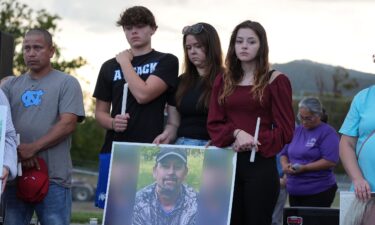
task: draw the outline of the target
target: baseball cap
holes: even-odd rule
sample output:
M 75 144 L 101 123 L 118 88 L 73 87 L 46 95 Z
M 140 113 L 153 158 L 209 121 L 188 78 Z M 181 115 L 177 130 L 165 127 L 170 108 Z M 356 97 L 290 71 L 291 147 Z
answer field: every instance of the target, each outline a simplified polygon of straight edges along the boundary
M 26 202 L 33 203 L 37 203 L 42 201 L 48 192 L 49 183 L 48 170 L 47 166 L 45 162 L 42 158 L 37 158 L 40 166 L 40 171 L 36 167 L 32 168 L 23 170 L 22 176 L 18 177 L 17 188 L 17 197 L 21 199 Z
M 160 162 L 163 159 L 167 157 L 174 156 L 179 158 L 185 163 L 187 163 L 187 158 L 186 151 L 185 149 L 173 148 L 161 148 L 156 158 L 156 162 Z

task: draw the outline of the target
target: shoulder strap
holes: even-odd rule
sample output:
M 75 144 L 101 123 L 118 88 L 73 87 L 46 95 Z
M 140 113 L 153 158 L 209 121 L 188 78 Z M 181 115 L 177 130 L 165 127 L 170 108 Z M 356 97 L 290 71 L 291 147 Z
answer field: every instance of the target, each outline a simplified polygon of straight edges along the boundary
M 267 81 L 269 85 L 276 77 L 274 78 L 272 78 L 273 73 L 277 70 L 273 69 L 269 71 L 267 75 L 268 75 L 268 81 Z
M 360 154 L 363 148 L 363 147 L 370 137 L 374 135 L 375 134 L 375 130 L 373 130 L 367 137 L 363 143 L 362 144 L 358 152 L 357 159 L 359 159 Z M 371 88 L 370 86 L 366 95 L 366 102 L 368 102 L 367 100 L 369 95 L 372 88 L 372 85 Z
M 277 70 L 273 69 L 269 71 L 268 74 L 268 79 L 270 80 L 272 75 L 274 71 L 275 71 Z
M 361 152 L 363 148 L 363 147 L 370 137 L 374 135 L 375 133 L 375 129 L 374 132 L 373 130 L 369 136 L 368 134 L 368 136 L 362 144 L 358 152 L 357 159 L 358 161 Z

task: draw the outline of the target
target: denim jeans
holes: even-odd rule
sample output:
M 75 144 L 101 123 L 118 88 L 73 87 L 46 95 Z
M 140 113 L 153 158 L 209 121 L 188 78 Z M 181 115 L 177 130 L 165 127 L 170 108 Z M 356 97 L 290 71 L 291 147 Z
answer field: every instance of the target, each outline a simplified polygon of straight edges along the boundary
M 178 145 L 183 145 L 200 146 L 205 146 L 208 142 L 208 140 L 192 139 L 190 138 L 180 137 L 176 140 L 175 144 Z
M 5 213 L 4 224 L 11 225 L 28 225 L 31 219 L 34 212 L 35 211 L 39 221 L 43 225 L 70 225 L 71 209 L 72 201 L 71 190 L 70 188 L 66 188 L 60 185 L 50 182 L 48 193 L 42 202 L 33 204 L 31 203 L 27 203 L 19 199 L 16 195 L 17 189 L 17 185 L 10 185 L 6 187 L 4 199 L 5 207 Z
M 283 223 L 283 211 L 287 198 L 288 193 L 287 192 L 285 186 L 284 188 L 280 188 L 280 191 L 277 202 L 274 209 L 272 217 L 272 225 L 282 225 Z

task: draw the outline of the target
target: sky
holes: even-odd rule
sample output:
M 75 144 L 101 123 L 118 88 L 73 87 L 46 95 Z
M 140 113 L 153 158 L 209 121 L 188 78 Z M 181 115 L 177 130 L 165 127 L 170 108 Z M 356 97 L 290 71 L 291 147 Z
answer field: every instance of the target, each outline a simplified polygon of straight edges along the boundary
M 31 1 L 19 0 L 35 10 L 45 9 L 50 13 L 59 15 L 62 19 L 58 23 L 61 30 L 55 37 L 55 41 L 62 49 L 62 55 L 66 60 L 81 56 L 88 61 L 87 65 L 78 70 L 78 74 L 90 82 L 86 87 L 92 92 L 94 88 L 101 64 L 123 50 L 129 48 L 122 29 L 115 24 L 121 14 L 125 9 L 135 5 L 143 5 L 150 9 L 156 18 L 158 29 L 152 40 L 152 47 L 158 51 L 174 53 L 182 63 L 183 59 L 182 38 L 181 30 L 184 26 L 194 24 L 198 22 L 208 22 L 216 28 L 220 37 L 224 54 L 228 48 L 229 38 L 234 27 L 244 20 L 251 20 L 260 22 L 266 29 L 269 43 L 271 63 L 284 63 L 296 60 L 305 59 L 364 72 L 375 73 L 375 65 L 371 57 L 375 52 L 375 0 L 369 0 L 137 0 L 35 0 Z

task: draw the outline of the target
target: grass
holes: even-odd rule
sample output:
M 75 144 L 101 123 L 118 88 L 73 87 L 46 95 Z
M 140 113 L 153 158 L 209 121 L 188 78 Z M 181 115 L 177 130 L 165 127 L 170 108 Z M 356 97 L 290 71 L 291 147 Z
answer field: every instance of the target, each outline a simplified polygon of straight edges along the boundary
M 71 222 L 73 223 L 84 224 L 88 224 L 90 218 L 98 218 L 98 224 L 100 224 L 102 223 L 103 213 L 101 212 L 93 212 L 80 211 L 76 212 L 72 212 Z

